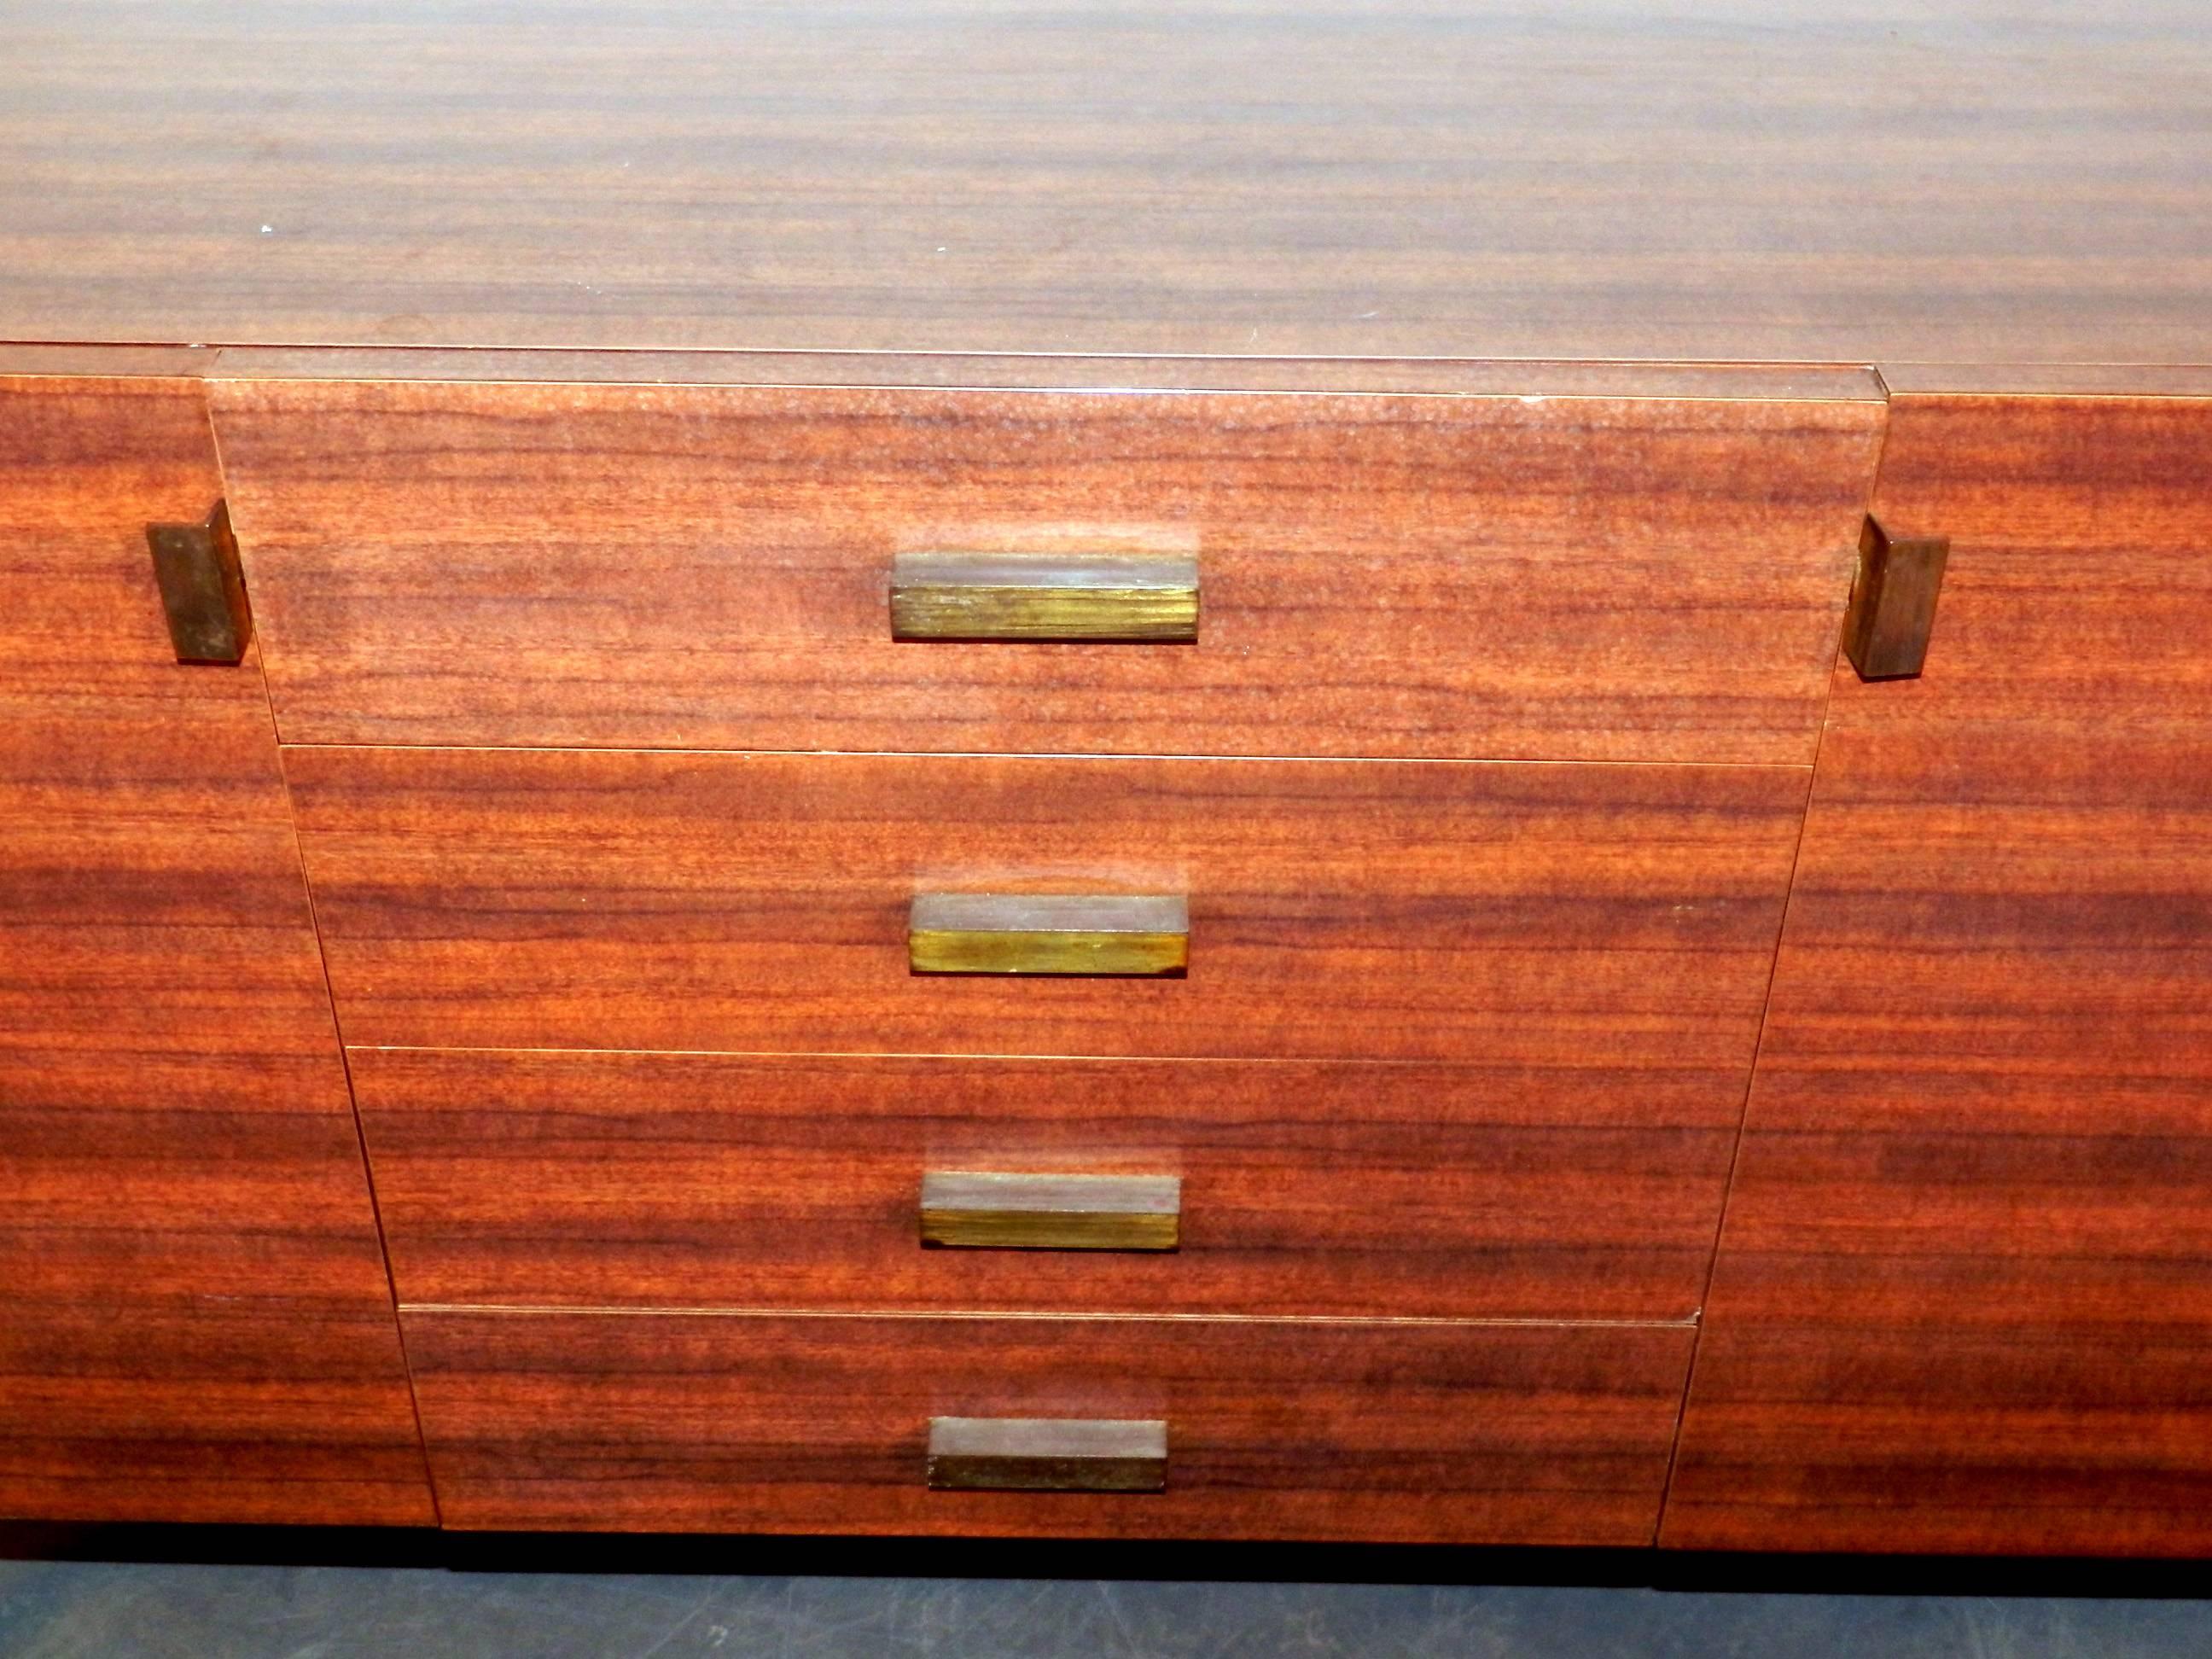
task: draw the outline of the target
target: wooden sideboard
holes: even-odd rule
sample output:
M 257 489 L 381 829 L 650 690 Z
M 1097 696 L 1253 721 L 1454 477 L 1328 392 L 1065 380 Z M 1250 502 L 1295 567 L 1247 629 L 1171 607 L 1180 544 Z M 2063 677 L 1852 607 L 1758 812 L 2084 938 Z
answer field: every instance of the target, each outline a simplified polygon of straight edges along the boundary
M 2023 0 L 1565 8 L 1540 24 L 1499 7 L 599 5 L 583 14 L 184 3 L 0 24 L 0 1516 L 552 1528 L 2188 1555 L 2212 1550 L 2212 35 L 2179 0 L 2071 21 Z

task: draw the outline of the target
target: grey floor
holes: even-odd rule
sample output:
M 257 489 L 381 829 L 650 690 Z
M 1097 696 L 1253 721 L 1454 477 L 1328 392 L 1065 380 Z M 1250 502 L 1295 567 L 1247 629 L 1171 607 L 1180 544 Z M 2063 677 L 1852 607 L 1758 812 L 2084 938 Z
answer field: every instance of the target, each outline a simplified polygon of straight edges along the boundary
M 991 1557 L 994 1547 L 903 1547 L 931 1576 L 896 1576 L 901 1547 L 817 1545 L 797 1572 L 787 1547 L 724 1540 L 709 1560 L 689 1545 L 512 1541 L 493 1563 L 334 1546 L 313 1560 L 258 1560 L 250 1544 L 198 1559 L 173 1535 L 0 1539 L 0 1654 L 23 1659 L 398 1656 L 623 1656 L 641 1659 L 708 1655 L 842 1659 L 842 1656 L 1960 1656 L 1966 1659 L 2112 1659 L 2212 1655 L 2212 1607 L 2198 1570 L 2165 1567 L 2150 1573 L 1917 1566 L 1887 1571 L 1845 1569 L 1850 1589 L 1767 1586 L 1808 1575 L 1801 1566 L 1740 1561 L 1706 1567 L 1696 1584 L 1650 1585 L 1647 1558 L 1485 1559 L 1430 1555 L 1293 1555 L 1286 1564 L 1311 1580 L 1275 1581 L 1283 1557 L 1167 1551 L 1102 1579 L 1079 1576 L 1090 1556 L 1075 1546 Z M 867 1552 L 865 1576 L 836 1571 L 854 1551 Z M 1479 1577 L 1493 1565 L 1500 1583 L 1387 1581 Z M 561 1571 L 516 1569 L 550 1551 Z M 729 1571 L 765 1550 L 757 1576 Z M 1352 1581 L 1327 1582 L 1340 1561 Z

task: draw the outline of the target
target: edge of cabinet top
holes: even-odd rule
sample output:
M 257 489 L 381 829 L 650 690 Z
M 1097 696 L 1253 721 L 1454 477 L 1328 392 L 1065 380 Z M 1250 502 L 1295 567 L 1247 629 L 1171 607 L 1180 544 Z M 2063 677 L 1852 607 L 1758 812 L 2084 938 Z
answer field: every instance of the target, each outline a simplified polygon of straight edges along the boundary
M 1550 399 L 1796 402 L 1882 402 L 1886 387 L 1872 368 L 1837 365 L 1555 362 L 1424 360 L 1212 358 L 893 353 L 663 352 L 309 347 L 153 348 L 120 345 L 0 343 L 0 378 L 176 378 L 211 381 L 437 382 L 478 385 L 590 385 L 648 388 L 847 388 L 872 390 L 1278 393 Z
M 0 20 L 0 339 L 78 343 L 549 349 L 1966 365 L 2006 390 L 2006 369 L 2095 364 L 2127 391 L 2126 370 L 2212 362 L 2212 42 L 2199 0 L 2120 0 L 2100 9 L 2012 0 L 1573 0 L 1546 10 L 1490 0 L 1442 7 L 1396 0 L 907 0 L 498 5 L 450 0 L 94 0 Z
M 0 342 L 0 378 L 108 378 L 726 387 L 1257 393 L 1784 402 L 1880 402 L 1900 394 L 2212 399 L 2212 366 L 1915 364 L 1887 367 L 1811 364 L 1425 359 L 1203 357 L 866 352 L 806 353 L 364 347 L 191 347 Z

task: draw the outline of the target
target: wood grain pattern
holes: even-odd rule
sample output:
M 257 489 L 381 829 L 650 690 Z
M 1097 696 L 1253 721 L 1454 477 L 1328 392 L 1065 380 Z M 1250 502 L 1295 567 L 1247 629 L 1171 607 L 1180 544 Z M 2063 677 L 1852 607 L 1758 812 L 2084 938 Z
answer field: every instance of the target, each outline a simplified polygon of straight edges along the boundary
M 219 381 L 211 394 L 279 723 L 287 741 L 808 750 L 1518 757 L 1809 763 L 1878 448 L 1883 406 L 1856 395 L 1793 400 L 1011 392 L 871 388 L 746 388 Z M 1093 643 L 896 641 L 888 625 L 890 569 L 898 552 L 952 546 L 981 552 L 1123 551 L 1199 558 L 1206 617 L 1198 642 L 1168 649 Z
M 2212 720 L 2212 654 L 2203 647 L 2207 617 L 2212 617 L 2212 562 L 2203 556 L 2211 512 L 2205 485 L 2207 398 L 2098 398 L 1911 396 L 1895 399 L 1877 501 L 1886 526 L 1899 535 L 1946 534 L 1953 524 L 1971 526 L 1987 550 L 1982 558 L 1948 566 L 1924 670 L 1912 681 L 1871 687 L 1838 678 L 1831 717 L 1834 726 L 1969 726 L 1992 720 L 2124 738 L 2146 726 L 2188 733 Z
M 361 1045 L 1415 1059 L 1727 1069 L 1748 1063 L 1808 775 L 1788 769 L 295 749 L 285 751 L 334 988 L 349 1039 Z M 1079 884 L 1188 894 L 1193 969 L 1186 979 L 951 977 L 909 972 L 907 913 L 915 890 L 1068 891 Z
M 0 1513 L 44 1517 L 427 1522 L 432 1515 L 364 1174 L 262 686 L 254 668 L 181 668 L 173 659 L 143 533 L 147 520 L 203 515 L 220 489 L 201 392 L 184 381 L 0 380 L 0 572 L 9 599 L 0 616 Z M 196 1394 L 210 1364 L 226 1380 Z
M 397 1335 L 388 1300 L 330 1305 L 207 1297 L 185 1304 L 9 1302 L 0 1305 L 0 1515 L 50 1520 L 423 1525 L 434 1522 L 421 1445 L 398 1364 Z
M 733 1317 L 453 1312 L 405 1316 L 434 1475 L 447 1524 L 459 1527 L 1295 1539 L 1638 1545 L 1651 1538 L 1691 1334 L 1685 1328 Z M 929 1419 L 942 1415 L 1153 1418 L 1167 1422 L 1174 1468 L 1161 1493 L 931 1492 L 923 1483 Z
M 2031 0 L 1705 0 L 1693 9 L 1580 0 L 1534 15 L 1525 5 L 1039 0 L 1015 13 L 985 0 L 745 5 L 636 0 L 533 13 L 482 3 L 183 0 L 159 8 L 91 0 L 9 19 L 0 51 L 0 312 L 20 335 L 50 339 L 1547 357 L 2143 363 L 2212 362 L 2212 310 L 2200 228 L 2212 215 L 2212 56 L 2197 0 L 2136 0 L 2095 15 Z
M 1913 398 L 1898 402 L 1880 510 L 1954 535 L 1954 551 L 1924 678 L 1907 684 L 1837 684 L 1668 1511 L 1665 1541 L 1688 1547 L 2191 1554 L 2212 1548 L 2212 867 L 2210 712 L 2212 402 Z
M 356 1050 L 350 1057 L 401 1297 L 412 1303 L 1534 1318 L 1686 1320 L 1700 1301 L 1746 1080 L 1744 1065 L 1626 1064 L 1565 1050 L 1540 1063 L 1395 1066 Z M 914 1210 L 922 1173 L 931 1167 L 1182 1176 L 1182 1243 L 1173 1257 L 922 1249 Z

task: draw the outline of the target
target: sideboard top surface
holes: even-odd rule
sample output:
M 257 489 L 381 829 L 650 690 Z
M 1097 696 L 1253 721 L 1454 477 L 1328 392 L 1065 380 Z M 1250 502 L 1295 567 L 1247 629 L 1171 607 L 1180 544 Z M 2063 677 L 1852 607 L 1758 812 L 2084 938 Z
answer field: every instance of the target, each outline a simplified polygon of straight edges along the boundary
M 522 6 L 473 0 L 89 0 L 0 18 L 0 340 L 153 345 L 495 347 L 523 349 L 952 353 L 1965 365 L 2002 370 L 2212 364 L 2212 40 L 2200 0 L 1569 0 L 1556 5 L 1364 0 L 602 0 Z

